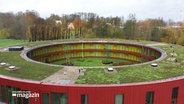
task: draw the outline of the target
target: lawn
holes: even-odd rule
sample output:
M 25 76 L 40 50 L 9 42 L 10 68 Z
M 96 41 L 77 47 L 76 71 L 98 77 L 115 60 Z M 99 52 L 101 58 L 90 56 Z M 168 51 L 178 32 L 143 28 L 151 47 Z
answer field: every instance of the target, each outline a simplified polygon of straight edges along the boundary
M 172 65 L 168 66 L 168 65 L 166 66 L 162 64 L 158 64 L 163 67 L 153 68 L 152 68 L 148 65 L 139 66 L 131 67 L 127 67 L 116 69 L 117 71 L 117 73 L 107 73 L 104 71 L 108 69 L 90 69 L 86 70 L 86 71 L 84 76 L 80 76 L 79 79 L 75 82 L 78 84 L 109 84 L 116 83 L 114 84 L 122 83 L 126 83 L 141 82 L 157 80 L 169 78 L 178 76 L 183 75 L 184 71 L 184 70 L 178 69 L 177 69 L 178 67 L 177 66 L 173 67 Z
M 1 65 L 0 70 L 0 74 L 6 75 L 9 76 L 21 78 L 28 79 L 37 80 L 41 80 L 47 77 L 53 73 L 58 71 L 58 70 L 62 68 L 60 67 L 55 67 L 39 64 L 26 61 L 22 58 L 20 56 L 20 52 L 0 52 L 0 62 L 5 62 L 11 64 L 9 65 L 13 65 L 19 67 L 19 69 L 14 71 L 10 71 L 6 70 L 8 67 L 9 66 L 4 66 L 2 67 Z
M 85 72 L 84 76 L 80 76 L 77 80 L 76 83 L 79 84 L 103 84 L 122 83 L 126 83 L 141 82 L 157 80 L 170 78 L 184 75 L 184 47 L 176 45 L 172 48 L 170 48 L 170 45 L 166 45 L 162 46 L 156 46 L 166 51 L 168 55 L 166 58 L 156 64 L 160 65 L 156 68 L 151 67 L 150 64 L 143 65 L 137 66 L 130 66 L 116 69 L 117 71 L 117 73 L 107 73 L 103 70 L 108 70 L 106 69 L 89 69 Z M 177 56 L 174 56 L 177 60 L 177 62 L 168 61 L 167 59 L 173 56 L 169 55 L 173 52 L 173 49 L 176 54 L 177 52 Z
M 125 60 L 124 60 L 120 59 L 122 60 L 114 59 L 100 58 L 82 58 L 84 59 L 81 58 L 79 59 L 71 59 L 70 62 L 76 66 L 86 66 L 90 67 L 97 66 L 112 66 L 112 64 L 102 64 L 102 61 L 109 61 L 115 63 L 119 63 L 127 61 Z M 67 60 L 62 60 L 64 61 L 60 61 L 52 63 L 53 64 L 61 65 L 67 62 L 65 61 Z
M 27 41 L 23 40 L 19 40 L 9 39 L 0 39 L 0 49 L 2 47 L 9 46 L 13 45 L 22 44 Z
M 70 40 L 56 40 L 48 41 L 50 40 L 46 41 L 30 42 L 29 42 L 26 40 L 22 40 L 6 39 L 0 39 L 0 48 L 3 47 L 14 45 L 22 45 L 26 47 L 33 47 L 46 44 L 50 44 L 64 42 L 80 41 L 81 41 L 80 39 L 76 40 L 78 39 Z M 120 42 L 132 43 L 136 44 L 134 43 L 143 44 L 151 44 L 156 42 L 148 41 L 142 41 L 128 40 L 118 39 L 120 40 L 116 40 Z M 81 39 L 84 41 L 100 41 L 100 39 Z M 114 39 L 102 39 L 105 40 L 110 41 L 114 41 Z

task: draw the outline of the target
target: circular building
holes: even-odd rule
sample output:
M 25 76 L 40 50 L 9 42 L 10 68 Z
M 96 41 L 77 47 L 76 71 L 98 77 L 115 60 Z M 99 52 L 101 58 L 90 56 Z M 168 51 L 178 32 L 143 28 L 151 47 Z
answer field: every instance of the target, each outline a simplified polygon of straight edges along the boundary
M 0 75 L 0 102 L 3 102 L 11 104 L 182 104 L 184 101 L 182 97 L 184 96 L 184 78 L 183 76 L 161 80 L 152 81 L 146 82 L 126 83 L 122 83 L 100 84 L 66 84 L 46 83 L 42 81 L 34 81 L 16 78 Z M 88 65 L 83 65 L 75 63 L 76 60 L 82 60 L 87 58 L 100 59 L 101 63 L 93 68 L 103 68 L 107 69 L 109 67 L 115 68 L 126 67 L 128 68 L 137 66 L 141 66 L 145 64 L 150 67 L 151 63 L 159 61 L 166 56 L 165 52 L 159 49 L 148 46 L 135 44 L 116 42 L 96 41 L 92 42 L 86 41 L 79 42 L 69 42 L 38 46 L 27 50 L 24 53 L 24 57 L 27 61 L 39 63 L 54 66 L 65 67 L 76 68 L 77 66 L 80 70 L 81 66 L 87 70 L 94 70 L 86 68 L 92 68 L 94 66 Z M 109 76 L 106 80 L 111 79 Z M 83 61 L 80 63 L 84 63 Z

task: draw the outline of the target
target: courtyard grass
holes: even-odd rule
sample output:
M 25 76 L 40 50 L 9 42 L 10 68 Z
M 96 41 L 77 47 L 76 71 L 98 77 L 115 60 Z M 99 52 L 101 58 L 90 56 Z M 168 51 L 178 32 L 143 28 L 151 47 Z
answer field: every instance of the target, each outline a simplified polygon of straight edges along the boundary
M 115 63 L 127 62 L 126 61 L 126 60 L 115 59 L 105 58 L 82 58 L 84 59 L 81 58 L 79 59 L 72 59 L 69 61 L 67 62 L 71 62 L 71 63 L 75 65 L 73 66 L 85 66 L 89 67 L 100 66 L 112 66 L 112 64 L 102 64 L 102 61 L 109 61 Z M 61 65 L 62 65 L 68 61 L 66 60 L 62 60 L 64 61 L 60 61 L 52 63 L 52 64 Z

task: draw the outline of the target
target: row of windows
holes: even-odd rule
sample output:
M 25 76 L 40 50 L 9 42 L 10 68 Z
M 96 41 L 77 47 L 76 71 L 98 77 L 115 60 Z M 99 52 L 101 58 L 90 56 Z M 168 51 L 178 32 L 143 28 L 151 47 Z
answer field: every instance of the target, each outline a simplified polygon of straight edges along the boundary
M 110 45 L 110 44 L 108 45 L 104 44 L 106 45 L 100 44 L 84 44 L 84 46 L 78 45 L 72 46 L 74 45 L 69 44 L 71 45 L 67 45 L 57 46 L 59 45 L 51 46 L 47 47 L 34 50 L 31 52 L 30 53 L 31 55 L 29 56 L 33 57 L 46 54 L 54 52 L 59 52 L 67 50 L 78 50 L 82 49 L 82 47 L 85 49 L 102 49 L 107 50 L 105 49 L 109 50 L 113 49 L 114 50 L 122 50 L 126 51 L 139 53 L 144 54 L 150 56 L 155 56 L 155 53 L 157 57 L 157 53 L 159 55 L 158 53 L 152 50 L 152 51 L 148 48 L 139 47 L 133 46 L 115 45 Z
M 48 93 L 42 93 L 42 104 L 50 104 L 51 101 L 51 103 L 52 104 L 68 104 L 68 95 L 64 93 L 57 93 L 53 92 L 52 94 L 51 92 L 51 100 L 50 102 L 49 97 L 50 97 Z M 88 104 L 88 95 L 81 95 L 81 104 Z
M 128 54 L 119 53 L 107 52 L 79 52 L 75 53 L 68 53 L 56 55 L 49 56 L 47 57 L 49 62 L 51 62 L 55 60 L 59 60 L 64 58 L 68 58 L 81 57 L 94 56 L 109 57 L 119 58 L 131 60 L 139 62 L 144 62 L 149 61 L 149 60 L 142 58 L 139 57 L 134 55 Z M 38 61 L 45 62 L 45 57 L 43 60 L 43 58 L 41 59 L 35 59 Z M 153 55 L 152 53 L 153 56 L 151 57 L 156 58 L 160 57 L 157 55 Z M 28 56 L 30 57 L 29 54 Z M 36 54 L 35 52 L 34 54 Z
M 10 104 L 29 104 L 29 99 L 17 97 L 12 97 L 12 91 L 19 91 L 22 89 L 11 87 L 12 86 L 7 86 L 1 85 L 0 90 L 0 102 L 6 102 Z M 50 94 L 46 93 L 42 93 L 42 104 L 50 104 L 51 101 L 51 104 L 68 104 L 68 95 L 65 93 L 59 93 L 53 92 Z M 149 91 L 151 92 L 146 92 L 145 100 L 145 104 L 154 104 L 154 91 Z M 171 95 L 172 100 L 171 104 L 177 104 L 178 91 L 178 87 L 176 87 L 172 89 L 172 97 Z M 115 96 L 115 100 L 114 104 L 124 104 L 124 96 L 126 95 L 122 94 L 116 94 Z M 81 97 L 81 104 L 88 104 L 88 95 L 86 94 L 82 94 Z
M 146 100 L 145 104 L 154 104 L 154 93 L 152 90 L 151 92 L 147 92 L 146 95 Z M 177 104 L 178 91 L 178 87 L 176 87 L 172 89 L 172 94 L 171 99 L 172 97 L 171 101 L 172 99 L 171 104 Z
M 21 89 L 9 86 L 3 86 L 3 84 L 0 88 L 0 102 L 5 102 L 9 104 L 29 104 L 29 99 L 20 97 L 13 97 L 12 95 L 12 91 L 21 91 Z
M 52 94 L 51 92 L 51 104 L 68 104 L 68 95 L 64 93 L 57 93 L 53 92 Z M 49 95 L 46 93 L 42 93 L 42 103 L 45 104 L 49 104 L 50 100 L 49 102 Z
M 146 92 L 145 103 L 146 104 L 154 104 L 154 91 L 150 91 L 152 92 Z M 178 89 L 178 88 L 179 87 L 176 87 L 172 89 L 172 98 L 171 96 L 172 100 L 171 104 L 177 104 Z M 115 95 L 115 104 L 124 104 L 124 95 L 122 94 L 119 94 Z
M 85 52 L 81 53 L 83 52 L 80 52 L 76 53 L 70 53 L 58 55 L 49 56 L 44 58 L 37 59 L 37 61 L 46 62 L 52 62 L 58 60 L 65 59 L 63 58 L 68 58 L 83 57 L 88 57 L 92 56 L 101 57 L 106 57 L 119 58 L 127 60 L 130 60 L 138 62 L 143 62 L 148 61 L 150 60 L 144 60 L 146 59 L 137 56 L 128 54 L 117 53 L 107 52 L 109 53 L 105 52 L 107 53 L 101 52 Z
M 43 55 L 48 53 L 49 52 L 44 52 L 41 50 L 37 50 L 28 54 L 31 54 L 31 58 L 32 57 Z M 142 54 L 146 54 L 148 56 L 153 56 L 154 57 L 160 55 L 158 54 L 153 53 L 155 52 L 150 51 L 149 50 L 147 54 L 146 52 Z M 111 52 L 106 52 L 109 53 Z M 57 52 L 56 50 L 55 52 Z M 67 53 L 66 51 L 65 53 Z

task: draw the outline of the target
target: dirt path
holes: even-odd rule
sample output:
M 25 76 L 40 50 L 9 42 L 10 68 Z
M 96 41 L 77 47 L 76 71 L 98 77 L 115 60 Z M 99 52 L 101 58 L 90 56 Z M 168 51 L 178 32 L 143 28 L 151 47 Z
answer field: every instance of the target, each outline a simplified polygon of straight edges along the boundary
M 71 67 L 67 66 L 63 68 L 57 72 L 51 75 L 43 80 L 41 81 L 45 83 L 62 84 L 74 84 L 76 79 L 83 73 L 79 73 L 79 68 L 75 67 Z

